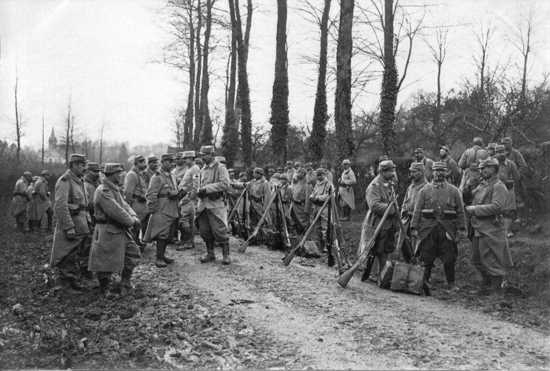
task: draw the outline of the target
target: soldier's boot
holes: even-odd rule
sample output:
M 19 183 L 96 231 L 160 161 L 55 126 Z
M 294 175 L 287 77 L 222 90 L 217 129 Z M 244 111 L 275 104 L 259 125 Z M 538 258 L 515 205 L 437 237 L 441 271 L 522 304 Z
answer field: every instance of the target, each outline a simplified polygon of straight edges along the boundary
M 363 282 L 367 281 L 369 279 L 372 269 L 375 260 L 375 256 L 374 255 L 370 255 L 367 257 L 367 261 L 363 273 L 361 280 Z
M 121 293 L 122 295 L 126 295 L 132 291 L 133 287 L 131 283 L 132 270 L 130 269 L 124 268 L 121 274 L 121 285 L 120 283 L 121 289 Z
M 110 281 L 110 275 L 105 273 L 98 273 L 98 278 L 100 294 L 104 295 L 108 293 L 109 289 Z
M 230 249 L 229 242 L 227 241 L 221 244 L 222 252 L 223 257 L 222 262 L 223 265 L 229 265 L 231 262 L 230 257 L 229 259 Z
M 215 261 L 214 246 L 214 241 L 207 241 L 206 244 L 207 254 L 200 259 L 201 264 L 202 263 L 206 263 L 210 262 Z
M 165 240 L 157 240 L 156 245 L 156 260 L 155 265 L 160 268 L 168 267 L 167 266 L 167 264 L 164 258 L 165 248 L 166 250 L 167 241 Z
M 455 263 L 453 262 L 449 262 L 444 264 L 444 268 L 447 284 L 447 289 L 450 291 L 458 291 L 458 288 L 455 283 Z

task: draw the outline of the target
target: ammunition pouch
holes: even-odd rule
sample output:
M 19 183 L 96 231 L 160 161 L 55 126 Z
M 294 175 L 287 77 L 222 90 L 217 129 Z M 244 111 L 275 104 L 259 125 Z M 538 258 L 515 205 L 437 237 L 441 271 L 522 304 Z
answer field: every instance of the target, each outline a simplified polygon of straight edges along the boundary
M 434 209 L 422 209 L 421 212 L 422 217 L 428 219 L 434 219 L 436 218 Z

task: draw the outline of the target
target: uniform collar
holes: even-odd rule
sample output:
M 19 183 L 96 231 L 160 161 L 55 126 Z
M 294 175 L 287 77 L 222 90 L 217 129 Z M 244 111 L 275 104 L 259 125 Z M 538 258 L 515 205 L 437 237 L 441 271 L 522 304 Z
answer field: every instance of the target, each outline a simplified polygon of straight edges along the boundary
M 436 188 L 444 188 L 446 186 L 447 182 L 444 180 L 441 182 L 432 181 L 432 183 L 435 189 Z

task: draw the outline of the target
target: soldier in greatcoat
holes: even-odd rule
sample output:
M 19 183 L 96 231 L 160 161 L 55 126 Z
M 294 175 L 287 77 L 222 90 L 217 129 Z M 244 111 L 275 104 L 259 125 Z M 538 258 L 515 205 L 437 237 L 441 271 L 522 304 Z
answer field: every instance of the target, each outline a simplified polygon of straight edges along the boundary
M 255 168 L 253 172 L 253 180 L 248 184 L 249 206 L 249 212 L 251 227 L 255 228 L 265 211 L 271 195 L 271 189 L 270 182 L 268 182 L 264 176 L 264 172 L 262 168 Z M 267 217 L 266 224 L 270 223 L 269 216 Z M 261 241 L 262 237 L 259 238 Z
M 143 236 L 146 230 L 147 223 L 147 219 L 149 212 L 146 202 L 146 194 L 148 186 L 144 177 L 143 173 L 147 167 L 145 159 L 142 155 L 139 154 L 134 157 L 133 167 L 128 172 L 125 177 L 124 184 L 124 198 L 126 202 L 133 210 L 136 214 L 140 222 L 140 226 L 133 227 L 134 239 L 143 250 L 144 246 L 140 239 L 140 230 Z
M 150 216 L 144 238 L 144 242 L 149 242 L 156 241 L 156 266 L 160 268 L 166 267 L 169 264 L 173 263 L 173 259 L 166 256 L 166 250 L 168 243 L 174 236 L 175 229 L 173 226 L 179 216 L 178 205 L 178 191 L 176 181 L 171 172 L 174 159 L 171 154 L 163 154 L 161 157 L 161 168 L 152 176 L 146 195 L 147 205 Z
M 222 264 L 226 265 L 230 264 L 229 251 L 229 239 L 227 221 L 227 209 L 224 200 L 224 195 L 227 191 L 229 187 L 229 176 L 226 167 L 220 164 L 214 159 L 215 151 L 213 145 L 201 146 L 200 152 L 205 165 L 200 171 L 199 180 L 199 187 L 197 193 L 198 201 L 196 218 L 200 234 L 206 245 L 207 250 L 207 254 L 200 259 L 201 263 L 207 263 L 215 260 L 214 248 L 216 244 L 222 248 Z
M 455 186 L 458 186 L 460 182 L 460 177 L 461 173 L 456 161 L 451 157 L 450 150 L 448 146 L 442 144 L 439 151 L 439 161 L 445 162 L 448 170 L 447 179 L 448 182 Z
M 83 177 L 86 167 L 86 156 L 79 154 L 71 154 L 69 161 L 69 168 L 57 181 L 55 186 L 54 213 L 56 221 L 50 263 L 52 267 L 56 267 L 59 272 L 59 278 L 62 284 L 76 290 L 83 289 L 79 282 L 82 277 L 89 278 L 89 272 L 87 268 L 91 239 L 91 218 L 88 207 L 88 202 L 84 184 Z
M 446 180 L 448 169 L 445 162 L 435 162 L 433 166 L 433 181 L 424 186 L 419 192 L 416 202 L 411 223 L 411 233 L 413 240 L 420 244 L 420 259 L 425 269 L 424 279 L 425 283 L 429 284 L 432 268 L 437 257 L 443 262 L 447 283 L 450 290 L 456 290 L 455 279 L 455 265 L 458 254 L 457 245 L 459 237 L 465 237 L 465 217 L 462 197 L 459 190 Z
M 509 248 L 502 216 L 506 206 L 508 195 L 506 187 L 498 178 L 499 163 L 496 159 L 490 158 L 483 161 L 480 165 L 483 181 L 473 192 L 473 203 L 465 208 L 472 228 L 470 236 L 472 243 L 472 262 L 483 278 L 481 292 L 485 292 L 491 289 L 505 288 L 507 284 L 505 278 L 513 264 Z
M 344 159 L 342 163 L 343 169 L 342 173 L 338 181 L 338 197 L 343 216 L 341 220 L 346 221 L 350 220 L 351 211 L 355 209 L 355 199 L 354 190 L 353 186 L 358 182 L 351 166 L 351 161 L 348 159 Z
M 94 197 L 94 206 L 96 221 L 88 264 L 90 271 L 96 272 L 101 292 L 106 293 L 110 283 L 112 273 L 119 273 L 121 277 L 121 287 L 124 292 L 131 289 L 131 278 L 133 270 L 141 256 L 139 249 L 133 238 L 132 229 L 140 225 L 140 221 L 136 213 L 125 200 L 120 190 L 124 181 L 124 169 L 121 164 L 113 163 L 106 163 L 104 169 L 104 178 L 96 190 Z
M 197 197 L 197 192 L 199 187 L 200 167 L 195 163 L 196 151 L 184 151 L 183 156 L 187 168 L 183 178 L 179 186 L 179 190 L 184 190 L 186 194 L 180 201 L 180 219 L 179 221 L 180 225 L 181 239 L 183 243 L 182 249 L 191 248 L 195 248 L 194 236 L 195 232 L 195 226 L 194 222 L 196 209 L 198 200 Z
M 185 161 L 183 157 L 183 152 L 177 152 L 175 158 L 175 166 L 172 172 L 175 178 L 178 185 L 179 185 L 184 175 L 187 168 Z
M 33 227 L 39 229 L 46 225 L 45 229 L 48 229 L 52 226 L 49 223 L 51 219 L 50 213 L 52 212 L 52 208 L 49 189 L 49 184 L 50 174 L 48 170 L 42 170 L 34 185 L 32 197 L 33 209 L 31 219 L 33 223 Z
M 394 196 L 395 181 L 396 177 L 395 172 L 395 165 L 392 160 L 384 160 L 379 162 L 378 169 L 378 174 L 369 185 L 366 190 L 365 198 L 369 209 L 366 218 L 365 233 L 368 241 L 373 234 L 376 228 L 386 210 L 392 201 Z M 398 221 L 399 213 L 395 206 L 392 205 L 388 213 L 388 217 L 382 226 L 380 232 L 377 237 L 372 251 L 367 262 L 367 266 L 361 280 L 366 281 L 376 258 L 378 264 L 378 278 L 386 262 L 388 255 L 392 253 L 395 249 L 395 237 L 398 227 Z
M 506 205 L 503 211 L 503 218 L 508 239 L 514 235 L 511 229 L 512 224 L 517 212 L 517 196 L 516 191 L 521 178 L 520 173 L 515 163 L 507 157 L 506 149 L 504 145 L 496 145 L 495 150 L 495 156 L 499 163 L 498 177 L 506 187 L 508 191 L 508 195 Z
M 150 155 L 147 159 L 147 167 L 143 174 L 146 185 L 148 187 L 153 176 L 158 172 L 160 165 L 158 157 L 154 155 Z
M 15 219 L 17 228 L 18 231 L 25 232 L 29 231 L 27 210 L 28 208 L 28 204 L 31 200 L 31 196 L 28 192 L 29 186 L 32 180 L 32 173 L 28 171 L 23 172 L 23 176 L 18 179 L 14 187 L 13 196 L 11 206 L 11 213 Z
M 327 170 L 323 168 L 316 169 L 317 181 L 309 197 L 312 207 L 310 215 L 310 223 L 312 223 L 315 217 L 321 209 L 326 200 L 330 198 L 334 193 L 334 187 L 327 177 Z M 321 212 L 320 217 L 315 224 L 314 228 L 311 233 L 314 241 L 318 242 L 321 252 L 326 252 L 326 245 L 328 225 L 328 216 L 329 210 L 326 206 Z
M 433 177 L 433 173 L 432 169 L 433 161 L 425 156 L 423 148 L 420 147 L 415 149 L 413 153 L 414 161 L 423 163 L 424 166 L 425 176 L 428 181 L 431 181 Z
M 479 137 L 475 137 L 473 140 L 473 146 L 465 150 L 461 156 L 458 162 L 458 166 L 462 169 L 462 176 L 459 188 L 462 192 L 467 188 L 467 184 L 471 184 L 475 183 L 477 175 L 476 172 L 478 171 L 477 167 L 481 161 L 489 157 L 489 153 L 483 146 L 483 139 Z
M 296 172 L 295 177 L 296 179 L 291 188 L 291 202 L 289 214 L 291 221 L 291 227 L 299 234 L 303 234 L 307 228 L 309 224 L 310 207 L 311 203 L 310 204 L 309 196 L 313 188 L 307 180 L 306 169 L 304 168 L 299 168 Z
M 96 189 L 100 183 L 100 165 L 96 162 L 88 162 L 86 170 L 83 178 L 86 195 L 88 203 L 88 208 L 91 216 L 92 224 L 92 228 L 95 221 L 94 207 L 93 203 L 93 199 Z

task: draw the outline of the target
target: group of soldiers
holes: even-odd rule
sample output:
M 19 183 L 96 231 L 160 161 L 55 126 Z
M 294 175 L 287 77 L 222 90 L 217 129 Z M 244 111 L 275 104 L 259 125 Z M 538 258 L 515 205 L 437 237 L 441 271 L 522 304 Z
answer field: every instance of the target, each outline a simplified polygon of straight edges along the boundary
M 168 244 L 175 244 L 177 250 L 194 248 L 196 228 L 206 246 L 206 255 L 199 260 L 203 263 L 216 261 L 215 246 L 221 248 L 223 265 L 230 264 L 229 231 L 235 232 L 230 215 L 247 213 L 251 226 L 282 223 L 272 212 L 274 193 L 279 196 L 285 223 L 294 234 L 303 235 L 306 230 L 313 229 L 310 238 L 316 242 L 321 252 L 326 252 L 328 208 L 326 202 L 332 197 L 340 208 L 341 221 L 348 221 L 355 206 L 354 188 L 357 179 L 349 160 L 343 160 L 341 173 L 337 180 L 327 165 L 314 169 L 313 163 L 287 162 L 285 167 L 251 170 L 252 180 L 248 180 L 248 173 L 226 168 L 224 157 L 215 155 L 215 146 L 209 145 L 194 151 L 164 154 L 160 157 L 136 155 L 131 158 L 133 166 L 127 171 L 120 163 L 107 163 L 102 166 L 79 154 L 70 155 L 69 169 L 56 181 L 53 208 L 48 191 L 49 172 L 45 171 L 33 183 L 32 174 L 25 172 L 15 185 L 12 209 L 18 228 L 24 230 L 51 225 L 52 211 L 55 216 L 54 237 L 50 264 L 58 269 L 60 282 L 71 290 L 83 290 L 87 281 L 97 278 L 101 292 L 108 294 L 131 290 L 132 272 L 148 244 L 154 243 L 156 250 L 156 267 L 163 268 L 175 261 L 166 254 Z M 516 211 L 516 193 L 526 164 L 520 152 L 513 148 L 510 138 L 504 138 L 501 144 L 483 145 L 481 138 L 474 138 L 473 146 L 465 151 L 457 162 L 451 158 L 449 147 L 441 146 L 438 159 L 434 161 L 426 157 L 422 148 L 416 149 L 409 171 L 411 181 L 400 210 L 393 205 L 398 179 L 393 161 L 385 156 L 380 159 L 377 174 L 367 187 L 365 197 L 369 211 L 366 216 L 367 235 L 372 235 L 387 210 L 389 216 L 383 222 L 367 265 L 378 262 L 378 277 L 389 256 L 396 248 L 396 236 L 405 232 L 407 239 L 401 248 L 405 260 L 418 259 L 425 268 L 425 282 L 429 283 L 436 258 L 442 260 L 449 289 L 456 290 L 455 273 L 458 238 L 469 237 L 472 243 L 472 261 L 483 277 L 483 289 L 505 287 L 508 270 L 512 264 L 507 242 L 512 233 L 510 226 Z M 121 283 L 113 286 L 112 273 L 120 273 Z M 249 201 L 245 211 L 241 196 L 246 191 Z

